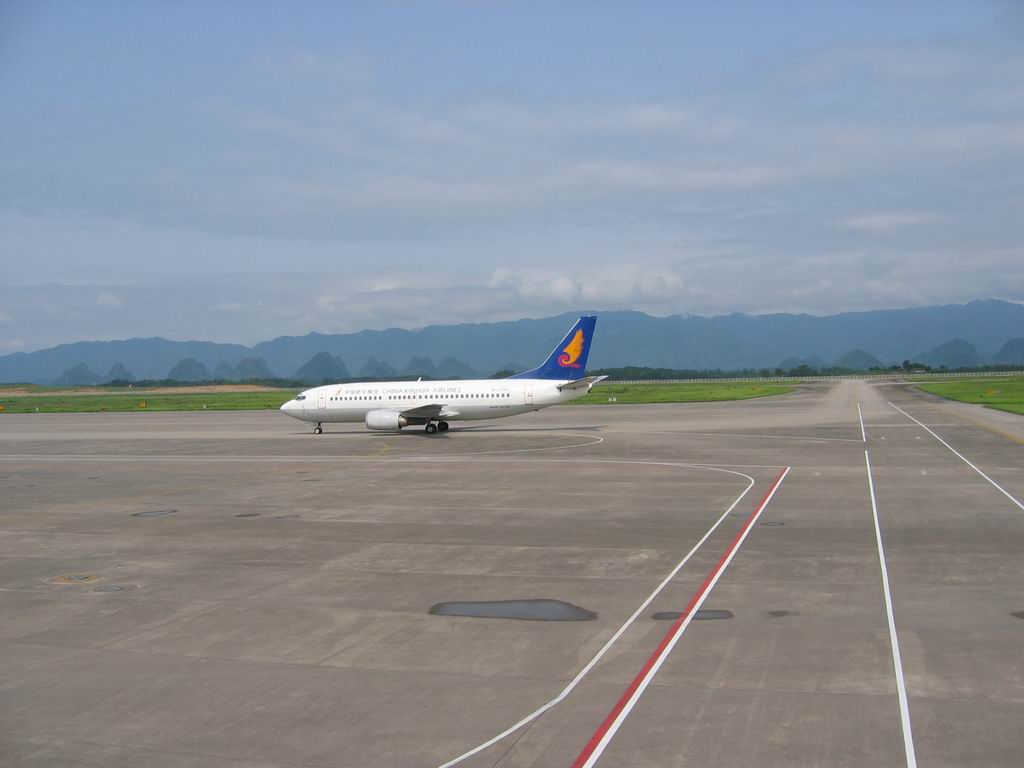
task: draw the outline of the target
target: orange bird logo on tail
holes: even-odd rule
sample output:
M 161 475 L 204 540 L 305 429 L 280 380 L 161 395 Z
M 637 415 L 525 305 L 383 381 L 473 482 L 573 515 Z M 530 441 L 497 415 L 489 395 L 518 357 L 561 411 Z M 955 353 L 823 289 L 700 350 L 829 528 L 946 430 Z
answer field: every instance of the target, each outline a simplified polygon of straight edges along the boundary
M 584 334 L 582 329 L 578 329 L 569 344 L 563 349 L 563 353 L 558 357 L 558 364 L 562 367 L 581 368 L 580 364 L 577 362 L 583 350 L 584 342 Z

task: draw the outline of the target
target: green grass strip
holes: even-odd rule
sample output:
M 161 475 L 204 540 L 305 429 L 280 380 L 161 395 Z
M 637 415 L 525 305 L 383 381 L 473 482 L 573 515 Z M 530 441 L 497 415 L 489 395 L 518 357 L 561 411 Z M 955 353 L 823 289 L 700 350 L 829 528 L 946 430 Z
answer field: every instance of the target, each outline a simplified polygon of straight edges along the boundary
M 713 402 L 750 399 L 785 394 L 793 391 L 793 387 L 786 385 L 759 383 L 680 383 L 655 384 L 599 384 L 585 397 L 572 401 L 573 404 L 634 404 L 659 403 Z
M 987 407 L 1024 415 L 1024 376 L 983 379 L 962 379 L 954 381 L 940 382 L 917 385 L 920 390 L 952 400 L 983 405 Z
M 147 394 L 141 390 L 130 394 L 76 395 L 23 395 L 0 397 L 3 413 L 32 413 L 140 412 L 153 411 L 242 410 L 278 409 L 298 392 L 288 391 L 238 392 L 164 394 Z

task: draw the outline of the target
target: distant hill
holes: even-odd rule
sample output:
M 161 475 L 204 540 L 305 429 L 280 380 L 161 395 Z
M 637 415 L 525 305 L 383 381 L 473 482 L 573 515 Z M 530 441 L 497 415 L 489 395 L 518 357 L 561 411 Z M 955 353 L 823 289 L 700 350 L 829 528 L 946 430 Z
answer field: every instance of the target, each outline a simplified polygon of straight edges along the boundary
M 397 370 L 389 364 L 379 361 L 370 356 L 357 374 L 358 377 L 382 379 L 391 379 L 399 375 Z
M 119 341 L 77 342 L 28 353 L 16 353 L 0 357 L 0 381 L 15 381 L 10 376 L 22 376 L 21 380 L 48 384 L 70 367 L 84 361 L 94 370 L 106 370 L 120 361 L 140 379 L 164 379 L 175 364 L 185 358 L 193 358 L 212 369 L 221 359 L 233 364 L 253 354 L 253 350 L 241 345 L 194 341 L 173 341 L 161 338 L 136 339 Z
M 409 361 L 404 368 L 403 373 L 411 375 L 432 377 L 436 378 L 438 374 L 438 369 L 430 358 L 414 356 Z
M 958 338 L 972 345 L 983 360 L 993 356 L 1024 327 L 1024 305 L 992 299 L 955 305 L 845 313 L 822 317 L 800 314 L 653 317 L 636 311 L 597 312 L 599 319 L 589 365 L 596 369 L 630 365 L 691 370 L 773 369 L 784 359 L 835 361 L 852 350 L 861 350 L 889 366 Z M 0 356 L 0 381 L 49 383 L 82 362 L 93 371 L 106 371 L 118 361 L 140 378 L 162 379 L 183 358 L 193 358 L 211 371 L 222 361 L 234 367 L 247 358 L 262 358 L 269 370 L 285 375 L 300 368 L 321 351 L 346 361 L 375 361 L 371 368 L 389 378 L 414 358 L 458 361 L 460 370 L 488 373 L 507 367 L 510 361 L 524 361 L 517 371 L 539 364 L 581 311 L 540 319 L 428 327 L 418 330 L 393 329 L 333 335 L 313 333 L 298 337 L 282 337 L 250 346 L 194 341 L 177 342 L 161 338 L 67 344 L 45 350 Z
M 297 370 L 292 377 L 296 380 L 311 384 L 333 383 L 352 377 L 342 358 L 333 356 L 326 352 L 319 352 Z
M 789 357 L 780 362 L 777 367 L 787 371 L 801 367 L 801 366 L 817 370 L 828 366 L 820 357 L 813 355 L 806 358 Z
M 263 358 L 255 357 L 247 357 L 240 361 L 235 367 L 236 375 L 239 380 L 266 379 L 274 378 L 274 375 Z
M 1014 338 L 1007 341 L 994 356 L 993 362 L 997 364 L 1008 365 L 1024 365 L 1024 338 Z
M 235 368 L 228 362 L 221 360 L 216 366 L 213 371 L 213 378 L 219 380 L 234 380 L 238 378 Z
M 473 368 L 453 357 L 447 357 L 437 365 L 436 375 L 440 378 L 474 378 L 478 375 Z
M 193 358 L 186 358 L 181 360 L 171 369 L 166 378 L 177 381 L 188 382 L 206 381 L 211 379 L 211 375 L 205 365 L 199 361 Z
M 863 350 L 857 349 L 844 354 L 834 362 L 834 367 L 856 371 L 865 371 L 875 368 L 882 368 L 883 364 L 878 358 Z
M 937 346 L 929 352 L 918 355 L 917 359 L 933 368 L 944 367 L 950 369 L 979 367 L 982 363 L 981 357 L 973 344 L 962 339 L 953 339 Z
M 135 381 L 135 376 L 119 362 L 111 366 L 106 375 L 101 377 L 101 381 L 105 383 L 113 381 Z
M 86 363 L 79 363 L 61 374 L 53 383 L 56 386 L 66 387 L 94 385 L 100 382 L 99 376 L 92 371 Z

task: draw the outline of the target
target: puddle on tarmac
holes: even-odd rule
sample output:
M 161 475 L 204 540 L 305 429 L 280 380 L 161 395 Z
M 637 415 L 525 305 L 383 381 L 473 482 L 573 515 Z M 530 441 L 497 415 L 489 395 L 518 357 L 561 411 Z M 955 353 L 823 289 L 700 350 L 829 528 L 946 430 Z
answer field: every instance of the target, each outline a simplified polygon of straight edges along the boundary
M 93 591 L 96 592 L 110 593 L 123 591 L 127 589 L 126 585 L 114 584 L 107 584 L 95 588 Z
M 543 621 L 588 621 L 597 618 L 597 614 L 588 610 L 564 601 L 549 599 L 526 599 L 521 600 L 486 601 L 472 602 L 445 602 L 436 604 L 430 608 L 428 614 L 435 615 Z
M 160 510 L 156 510 L 133 513 L 132 516 L 137 517 L 151 517 L 168 515 L 176 513 L 178 509 L 162 509 Z
M 702 609 L 697 611 L 693 617 L 693 621 L 708 620 L 729 619 L 735 617 L 731 611 L 725 610 Z M 675 621 L 683 614 L 680 612 L 657 612 L 651 615 L 654 620 L 667 621 Z
M 98 581 L 99 577 L 95 575 L 87 574 L 68 574 L 51 578 L 48 582 L 59 584 L 80 584 Z

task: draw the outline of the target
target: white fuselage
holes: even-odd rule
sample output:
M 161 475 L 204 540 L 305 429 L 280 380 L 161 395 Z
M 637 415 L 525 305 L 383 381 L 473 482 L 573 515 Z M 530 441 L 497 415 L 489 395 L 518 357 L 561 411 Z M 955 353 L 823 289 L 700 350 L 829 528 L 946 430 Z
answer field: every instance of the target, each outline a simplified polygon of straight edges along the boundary
M 444 405 L 444 421 L 492 419 L 520 414 L 576 399 L 588 393 L 589 387 L 558 389 L 567 382 L 545 379 L 496 379 L 492 380 L 477 380 L 370 382 L 326 385 L 308 389 L 282 407 L 283 413 L 303 421 L 321 423 L 364 422 L 369 411 L 386 410 L 404 412 L 423 406 Z

